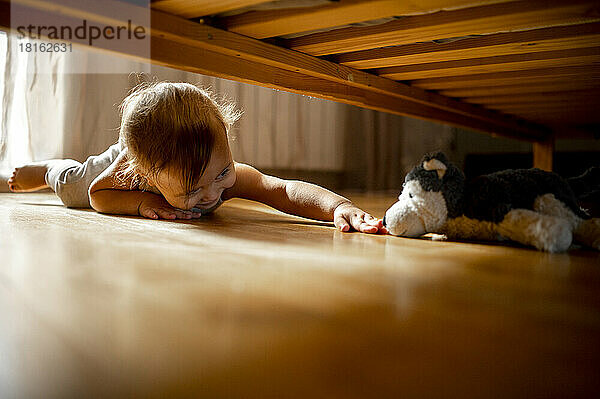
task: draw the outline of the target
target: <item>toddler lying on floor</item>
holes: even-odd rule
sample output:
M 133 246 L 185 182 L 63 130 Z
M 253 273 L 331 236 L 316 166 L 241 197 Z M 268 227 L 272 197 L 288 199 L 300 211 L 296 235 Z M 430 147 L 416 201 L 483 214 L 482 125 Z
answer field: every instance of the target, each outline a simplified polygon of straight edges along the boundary
M 207 92 L 189 83 L 160 82 L 138 85 L 121 103 L 121 121 L 119 141 L 100 155 L 90 157 L 82 164 L 70 159 L 57 159 L 29 164 L 15 169 L 8 181 L 10 190 L 16 192 L 29 192 L 51 187 L 67 207 L 91 207 L 101 213 L 137 215 L 153 219 L 192 219 L 213 211 L 230 198 L 243 198 L 258 201 L 290 214 L 325 221 L 333 221 L 336 227 L 345 232 L 353 229 L 365 233 L 387 233 L 381 221 L 360 209 L 347 199 L 319 186 L 305 182 L 283 179 L 263 174 L 251 166 L 233 161 L 228 141 L 228 131 L 239 115 L 230 107 L 218 104 Z

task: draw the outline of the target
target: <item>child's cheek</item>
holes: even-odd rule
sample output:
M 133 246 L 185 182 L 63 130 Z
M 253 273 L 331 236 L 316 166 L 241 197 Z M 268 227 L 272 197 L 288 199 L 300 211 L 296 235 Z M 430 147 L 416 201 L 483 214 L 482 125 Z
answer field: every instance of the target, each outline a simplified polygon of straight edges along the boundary
M 236 175 L 235 171 L 232 171 L 227 178 L 223 180 L 223 188 L 230 188 L 235 184 L 236 180 Z

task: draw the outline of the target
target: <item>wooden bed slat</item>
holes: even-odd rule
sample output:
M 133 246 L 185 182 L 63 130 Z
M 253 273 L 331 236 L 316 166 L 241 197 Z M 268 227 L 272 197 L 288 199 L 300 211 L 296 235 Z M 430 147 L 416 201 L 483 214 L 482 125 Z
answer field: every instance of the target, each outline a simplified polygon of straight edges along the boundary
M 151 4 L 151 8 L 186 18 L 191 18 L 210 15 L 233 10 L 262 3 L 268 2 L 270 0 L 154 0 Z
M 501 32 L 514 31 L 598 21 L 600 20 L 600 7 L 596 1 L 578 0 L 567 2 L 560 0 L 530 0 L 489 5 L 408 17 L 376 26 L 346 28 L 289 39 L 286 43 L 287 47 L 313 55 L 323 55 L 416 43 L 471 35 L 490 34 Z
M 550 84 L 555 83 L 559 84 L 565 81 L 573 82 L 575 81 L 600 79 L 600 66 L 594 68 L 584 67 L 573 67 L 582 69 L 576 73 L 556 75 L 544 75 L 526 74 L 526 76 L 502 77 L 503 74 L 508 74 L 513 72 L 490 74 L 484 74 L 489 76 L 486 78 L 471 79 L 458 77 L 437 79 L 435 81 L 426 79 L 411 82 L 411 86 L 429 90 L 442 90 L 468 88 L 478 88 L 493 87 L 515 85 L 525 85 L 545 83 Z M 588 68 L 592 70 L 585 71 Z M 454 80 L 449 79 L 461 78 Z
M 550 117 L 557 112 L 560 112 L 565 109 L 571 109 L 575 108 L 580 111 L 584 110 L 587 112 L 593 111 L 598 106 L 582 103 L 572 103 L 562 102 L 560 103 L 530 104 L 529 107 L 497 107 L 495 106 L 487 108 L 497 111 L 507 113 L 514 115 L 519 115 L 534 112 L 538 115 L 542 115 L 546 117 Z M 595 117 L 594 120 L 600 122 L 599 118 Z
M 588 130 L 595 131 L 597 132 L 600 127 L 600 123 L 597 117 L 593 114 L 597 108 L 591 110 L 589 109 L 572 109 L 563 107 L 563 108 L 554 110 L 552 113 L 544 113 L 536 110 L 524 111 L 519 111 L 518 115 L 533 121 L 538 121 L 552 127 L 563 125 L 588 126 Z M 589 134 L 587 138 L 593 138 L 594 134 Z
M 442 77 L 459 76 L 482 73 L 489 73 L 507 71 L 515 71 L 565 66 L 589 65 L 600 62 L 600 46 L 587 48 L 514 55 L 497 56 L 464 60 L 447 61 L 415 65 L 382 68 L 371 70 L 377 75 L 396 80 L 411 80 Z
M 511 95 L 500 96 L 468 97 L 462 98 L 462 101 L 479 104 L 492 106 L 495 105 L 523 104 L 532 103 L 540 104 L 546 101 L 552 102 L 555 101 L 563 101 L 570 103 L 580 101 L 584 102 L 589 101 L 598 101 L 598 92 L 594 90 L 580 90 L 578 91 L 546 92 L 520 95 L 520 96 L 516 98 Z
M 410 82 L 411 86 L 418 87 L 428 90 L 436 90 L 452 88 L 501 85 L 510 84 L 506 82 L 543 78 L 562 78 L 574 76 L 595 76 L 600 74 L 600 63 L 588 66 L 572 66 L 516 71 L 501 72 L 449 77 L 414 80 Z
M 544 113 L 548 114 L 553 113 L 557 110 L 565 108 L 570 109 L 590 109 L 597 108 L 597 104 L 587 101 L 582 100 L 576 101 L 569 101 L 561 100 L 559 101 L 551 102 L 547 101 L 536 103 L 531 103 L 521 104 L 517 103 L 513 104 L 508 104 L 488 105 L 487 108 L 504 111 L 509 110 L 516 112 L 519 111 L 525 111 L 534 110 L 540 113 Z
M 528 119 L 534 115 L 538 118 L 532 120 L 541 121 L 545 126 L 553 126 L 553 119 L 563 112 L 571 115 L 571 121 L 568 123 L 573 127 L 581 124 L 584 118 L 588 124 L 596 124 L 594 131 L 588 131 L 588 138 L 593 137 L 600 127 L 600 119 L 597 114 L 598 105 L 590 105 L 580 102 L 565 102 L 559 107 L 550 103 L 546 111 L 543 104 L 539 103 L 537 108 L 504 108 L 493 106 L 486 106 L 486 108 L 497 112 L 510 114 L 519 117 Z M 583 119 L 579 114 L 585 114 Z M 543 118 L 547 119 L 544 123 Z
M 600 44 L 600 22 L 587 24 L 537 29 L 529 31 L 497 34 L 459 40 L 449 43 L 441 44 L 433 43 L 423 43 L 340 54 L 336 56 L 328 57 L 331 61 L 359 69 L 367 69 L 434 62 L 517 54 L 525 54 L 537 52 L 592 47 Z
M 550 83 L 524 84 L 502 86 L 494 87 L 472 88 L 465 88 L 450 90 L 446 90 L 440 91 L 441 94 L 450 97 L 458 98 L 482 96 L 499 95 L 527 94 L 534 93 L 567 91 L 578 90 L 583 90 L 600 89 L 600 77 L 577 80 L 572 80 Z
M 220 24 L 230 31 L 260 39 L 328 28 L 398 15 L 403 15 L 436 11 L 448 7 L 466 6 L 475 3 L 497 3 L 504 0 L 437 0 L 415 1 L 381 0 L 340 0 L 329 5 L 283 10 L 256 11 L 221 19 Z
M 587 126 L 589 130 L 597 130 L 599 126 L 598 120 L 591 117 L 589 112 L 594 112 L 587 109 L 585 110 L 569 112 L 563 108 L 562 110 L 557 110 L 551 114 L 540 114 L 535 111 L 529 112 L 528 113 L 520 112 L 519 115 L 526 118 L 543 123 L 553 127 L 559 126 L 567 124 L 573 125 L 573 117 L 577 118 L 577 123 L 581 126 Z M 588 138 L 592 138 L 595 136 L 589 133 Z M 557 129 L 553 130 L 557 132 Z
M 573 124 L 573 117 L 577 117 L 577 123 L 595 123 L 596 125 L 600 125 L 597 115 L 593 115 L 597 111 L 597 107 L 591 106 L 569 107 L 558 107 L 558 106 L 550 111 L 546 111 L 539 109 L 531 109 L 511 110 L 507 112 L 513 113 L 527 117 L 536 118 L 536 120 L 542 120 L 546 119 L 548 122 L 552 121 L 567 120 L 571 119 L 571 123 Z
M 563 83 L 567 82 L 573 84 L 581 82 L 594 82 L 600 80 L 600 74 L 575 75 L 569 76 L 567 80 L 563 77 L 535 77 L 525 78 L 501 79 L 486 81 L 472 81 L 467 83 L 453 84 L 454 83 L 430 85 L 413 84 L 413 87 L 417 87 L 429 90 L 443 91 L 452 90 L 462 90 L 479 89 L 484 90 L 488 88 L 498 88 L 518 86 L 544 85 L 550 87 L 554 85 L 558 87 L 562 87 Z

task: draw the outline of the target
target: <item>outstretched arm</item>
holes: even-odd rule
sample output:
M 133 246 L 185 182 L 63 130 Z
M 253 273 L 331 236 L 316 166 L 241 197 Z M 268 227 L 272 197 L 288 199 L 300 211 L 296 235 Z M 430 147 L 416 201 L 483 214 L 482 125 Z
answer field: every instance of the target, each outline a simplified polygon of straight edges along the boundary
M 349 231 L 353 228 L 358 231 L 368 233 L 386 232 L 382 222 L 354 205 L 350 200 L 315 184 L 294 180 L 286 180 L 264 174 L 249 165 L 236 163 L 236 182 L 234 186 L 223 193 L 223 200 L 236 197 L 259 201 L 283 212 L 316 220 L 333 221 L 336 227 L 343 231 Z
M 141 216 L 153 219 L 188 219 L 200 217 L 199 213 L 177 209 L 170 205 L 163 196 L 149 192 L 139 190 L 132 180 L 131 176 L 119 176 L 118 172 L 124 170 L 126 163 L 126 151 L 122 151 L 112 164 L 93 181 L 89 189 L 90 204 L 94 210 L 101 213 L 131 215 Z

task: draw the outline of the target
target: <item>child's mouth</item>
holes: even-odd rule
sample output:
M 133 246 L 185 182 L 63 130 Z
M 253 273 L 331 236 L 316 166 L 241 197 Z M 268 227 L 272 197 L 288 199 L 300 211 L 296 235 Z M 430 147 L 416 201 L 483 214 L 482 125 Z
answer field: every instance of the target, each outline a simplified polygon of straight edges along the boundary
M 214 200 L 209 202 L 201 202 L 196 204 L 196 207 L 207 208 L 211 207 L 211 206 L 216 204 L 218 200 L 218 198 Z

